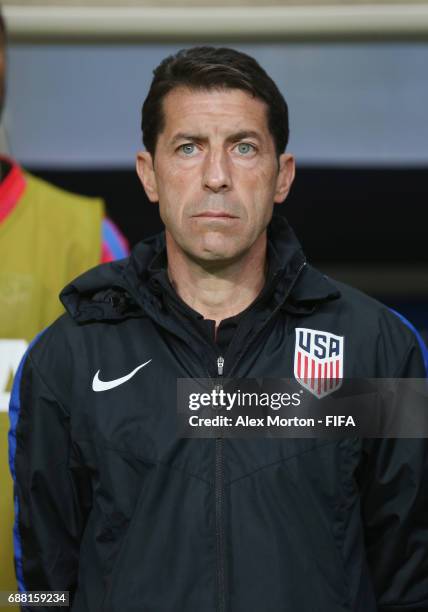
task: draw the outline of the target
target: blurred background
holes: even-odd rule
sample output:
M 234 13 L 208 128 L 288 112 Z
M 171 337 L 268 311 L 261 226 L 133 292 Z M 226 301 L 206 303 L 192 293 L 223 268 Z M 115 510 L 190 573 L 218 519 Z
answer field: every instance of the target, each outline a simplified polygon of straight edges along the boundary
M 141 147 L 140 110 L 155 66 L 167 55 L 184 46 L 202 43 L 232 46 L 254 55 L 277 83 L 289 103 L 291 135 L 289 149 L 297 157 L 297 178 L 289 199 L 276 212 L 286 215 L 298 234 L 309 259 L 322 270 L 365 291 L 404 313 L 428 340 L 428 259 L 427 236 L 428 168 L 428 2 L 340 2 L 275 0 L 267 6 L 253 0 L 215 3 L 211 0 L 110 2 L 106 0 L 92 0 L 91 6 L 75 1 L 9 2 L 2 3 L 9 33 L 7 99 L 2 128 L 2 148 L 32 172 L 67 190 L 104 197 L 109 215 L 132 244 L 162 228 L 156 206 L 148 202 L 134 172 L 135 152 Z

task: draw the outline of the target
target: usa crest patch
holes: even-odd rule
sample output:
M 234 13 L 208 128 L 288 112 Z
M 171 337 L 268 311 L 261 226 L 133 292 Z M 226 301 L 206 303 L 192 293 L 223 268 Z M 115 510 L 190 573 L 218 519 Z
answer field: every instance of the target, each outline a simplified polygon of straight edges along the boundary
M 296 337 L 294 361 L 294 376 L 300 384 L 314 395 L 320 399 L 339 389 L 342 384 L 343 378 L 344 337 L 323 331 L 305 328 L 296 328 Z

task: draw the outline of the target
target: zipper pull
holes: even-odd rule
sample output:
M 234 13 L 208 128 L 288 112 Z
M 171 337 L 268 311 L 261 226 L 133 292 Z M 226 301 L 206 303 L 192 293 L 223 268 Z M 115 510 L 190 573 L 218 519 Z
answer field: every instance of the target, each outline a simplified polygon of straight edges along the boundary
M 217 359 L 217 365 L 218 375 L 221 376 L 223 375 L 224 362 L 224 358 L 221 356 L 220 355 Z

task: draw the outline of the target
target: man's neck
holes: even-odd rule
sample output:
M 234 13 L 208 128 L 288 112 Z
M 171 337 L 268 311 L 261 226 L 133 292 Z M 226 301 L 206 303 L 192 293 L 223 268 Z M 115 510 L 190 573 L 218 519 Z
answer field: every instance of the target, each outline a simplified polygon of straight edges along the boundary
M 215 320 L 217 326 L 224 319 L 237 315 L 248 307 L 257 297 L 265 284 L 267 263 L 266 256 L 266 236 L 263 236 L 253 248 L 247 254 L 232 263 L 228 263 L 223 266 L 206 266 L 193 260 L 171 241 L 167 239 L 168 273 L 171 282 L 177 293 L 184 302 L 207 319 Z

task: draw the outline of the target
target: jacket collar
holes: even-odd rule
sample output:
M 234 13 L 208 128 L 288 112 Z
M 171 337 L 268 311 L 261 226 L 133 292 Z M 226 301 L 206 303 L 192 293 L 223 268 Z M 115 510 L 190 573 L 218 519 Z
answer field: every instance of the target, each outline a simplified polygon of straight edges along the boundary
M 295 285 L 289 297 L 282 306 L 284 310 L 290 314 L 297 315 L 308 315 L 315 311 L 321 304 L 335 300 L 340 298 L 341 294 L 334 282 L 324 275 L 318 270 L 310 265 L 306 264 L 300 279 Z
M 159 322 L 165 322 L 166 315 L 163 310 L 162 291 L 159 281 L 159 274 L 166 274 L 166 257 L 164 232 L 139 243 L 133 249 L 130 257 L 124 260 L 101 265 L 87 272 L 65 287 L 60 295 L 60 299 L 72 317 L 79 323 L 94 320 L 115 320 L 147 314 Z M 306 262 L 302 249 L 293 231 L 284 217 L 274 216 L 268 228 L 268 253 L 271 271 L 273 306 L 282 308 L 291 314 L 308 314 L 314 311 L 319 304 L 340 297 L 340 293 L 335 284 Z

